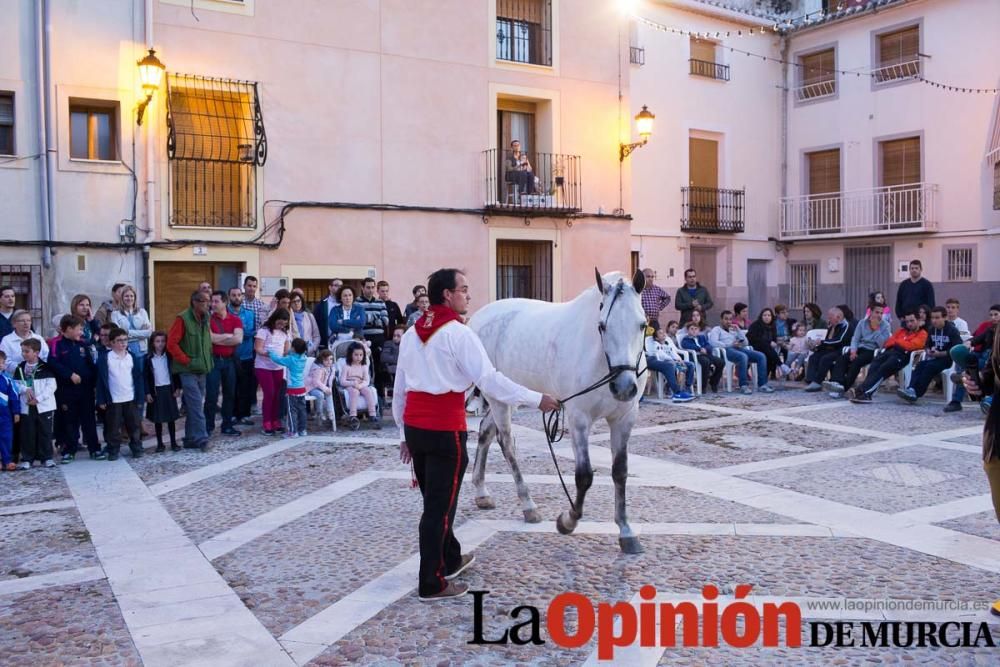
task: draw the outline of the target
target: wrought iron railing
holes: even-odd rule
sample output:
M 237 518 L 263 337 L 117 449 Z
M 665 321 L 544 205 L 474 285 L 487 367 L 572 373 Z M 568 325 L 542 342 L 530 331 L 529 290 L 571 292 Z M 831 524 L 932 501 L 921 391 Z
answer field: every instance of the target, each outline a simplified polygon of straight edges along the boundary
M 921 63 L 919 58 L 911 61 L 886 65 L 873 70 L 872 77 L 876 84 L 882 84 L 905 79 L 918 77 L 921 73 Z
M 691 58 L 689 59 L 690 67 L 690 74 L 700 76 L 726 81 L 730 81 L 730 69 L 728 65 L 719 63 Z
M 497 0 L 496 33 L 496 59 L 528 64 L 552 66 L 552 0 Z
M 828 80 L 804 84 L 795 88 L 796 99 L 801 102 L 831 96 L 837 93 L 837 83 L 836 79 L 830 79 Z
M 645 52 L 644 47 L 630 46 L 630 64 L 632 64 L 641 66 L 645 64 Z
M 510 150 L 489 149 L 482 153 L 483 182 L 485 186 L 484 200 L 486 208 L 519 211 L 543 210 L 557 212 L 570 212 L 582 210 L 581 181 L 581 156 L 533 152 L 516 155 Z
M 863 190 L 788 197 L 780 199 L 780 238 L 855 236 L 907 233 L 937 230 L 936 207 L 937 185 L 923 183 L 895 186 L 887 186 Z
M 724 189 L 692 186 L 682 188 L 682 208 L 681 227 L 682 231 L 717 233 L 739 233 L 745 230 L 745 189 Z

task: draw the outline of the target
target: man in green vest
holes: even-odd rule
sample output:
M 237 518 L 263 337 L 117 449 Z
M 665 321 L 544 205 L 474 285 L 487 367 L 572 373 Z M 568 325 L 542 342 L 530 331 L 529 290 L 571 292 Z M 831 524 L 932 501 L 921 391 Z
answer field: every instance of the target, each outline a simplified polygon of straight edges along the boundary
M 209 321 L 209 297 L 200 291 L 195 291 L 190 297 L 190 307 L 178 315 L 168 333 L 167 350 L 172 359 L 171 373 L 178 373 L 181 380 L 186 417 L 184 443 L 184 448 L 195 448 L 205 451 L 209 445 L 204 408 L 207 375 L 213 368 L 211 340 Z

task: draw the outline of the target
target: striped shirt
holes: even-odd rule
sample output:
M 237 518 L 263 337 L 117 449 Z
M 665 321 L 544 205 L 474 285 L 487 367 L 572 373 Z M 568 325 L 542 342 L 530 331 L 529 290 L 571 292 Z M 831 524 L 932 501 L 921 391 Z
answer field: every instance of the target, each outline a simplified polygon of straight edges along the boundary
M 262 299 L 258 298 L 251 299 L 244 299 L 243 306 L 246 309 L 254 313 L 255 317 L 256 328 L 260 328 L 267 319 L 269 313 L 269 309 Z

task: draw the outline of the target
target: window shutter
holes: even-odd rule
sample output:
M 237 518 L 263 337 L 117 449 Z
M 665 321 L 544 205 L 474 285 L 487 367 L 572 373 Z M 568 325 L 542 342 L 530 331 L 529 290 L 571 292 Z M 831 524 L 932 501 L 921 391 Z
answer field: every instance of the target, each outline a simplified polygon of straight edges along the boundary
M 692 38 L 690 42 L 691 54 L 692 59 L 713 63 L 716 62 L 716 43 L 706 40 Z
M 809 183 L 809 194 L 818 194 L 836 192 L 841 191 L 840 176 L 840 149 L 808 153 Z
M 800 60 L 802 68 L 802 83 L 806 85 L 832 80 L 835 78 L 834 65 L 834 49 L 824 51 L 803 56 Z
M 919 49 L 919 26 L 912 26 L 902 30 L 879 36 L 880 60 L 880 66 L 886 66 L 899 64 L 917 60 Z
M 920 163 L 920 137 L 909 138 L 882 142 L 882 186 L 895 186 L 919 183 L 921 170 Z

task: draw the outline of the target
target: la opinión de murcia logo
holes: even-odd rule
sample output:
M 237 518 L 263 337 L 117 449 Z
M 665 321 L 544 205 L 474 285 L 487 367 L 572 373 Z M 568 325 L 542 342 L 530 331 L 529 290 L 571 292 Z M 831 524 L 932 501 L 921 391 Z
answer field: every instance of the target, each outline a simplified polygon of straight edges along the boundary
M 559 647 L 572 649 L 585 647 L 595 636 L 598 660 L 612 660 L 616 649 L 636 645 L 644 648 L 717 647 L 721 644 L 736 648 L 747 648 L 752 646 L 797 648 L 803 646 L 803 625 L 800 605 L 794 602 L 765 602 L 760 609 L 746 599 L 752 591 L 752 585 L 742 584 L 735 587 L 732 601 L 727 600 L 720 611 L 718 587 L 708 584 L 701 589 L 704 602 L 655 602 L 657 590 L 649 584 L 639 589 L 639 604 L 621 601 L 595 603 L 581 593 L 565 592 L 558 595 L 547 605 L 544 623 L 549 639 Z M 807 647 L 996 647 L 987 622 L 840 622 L 811 621 L 809 627 Z M 473 598 L 473 636 L 468 645 L 542 645 L 547 642 L 541 638 L 542 613 L 533 605 L 520 605 L 510 610 L 508 627 L 485 631 L 483 604 L 489 590 L 470 591 Z M 566 621 L 575 613 L 576 623 Z M 678 624 L 683 628 L 678 637 Z

